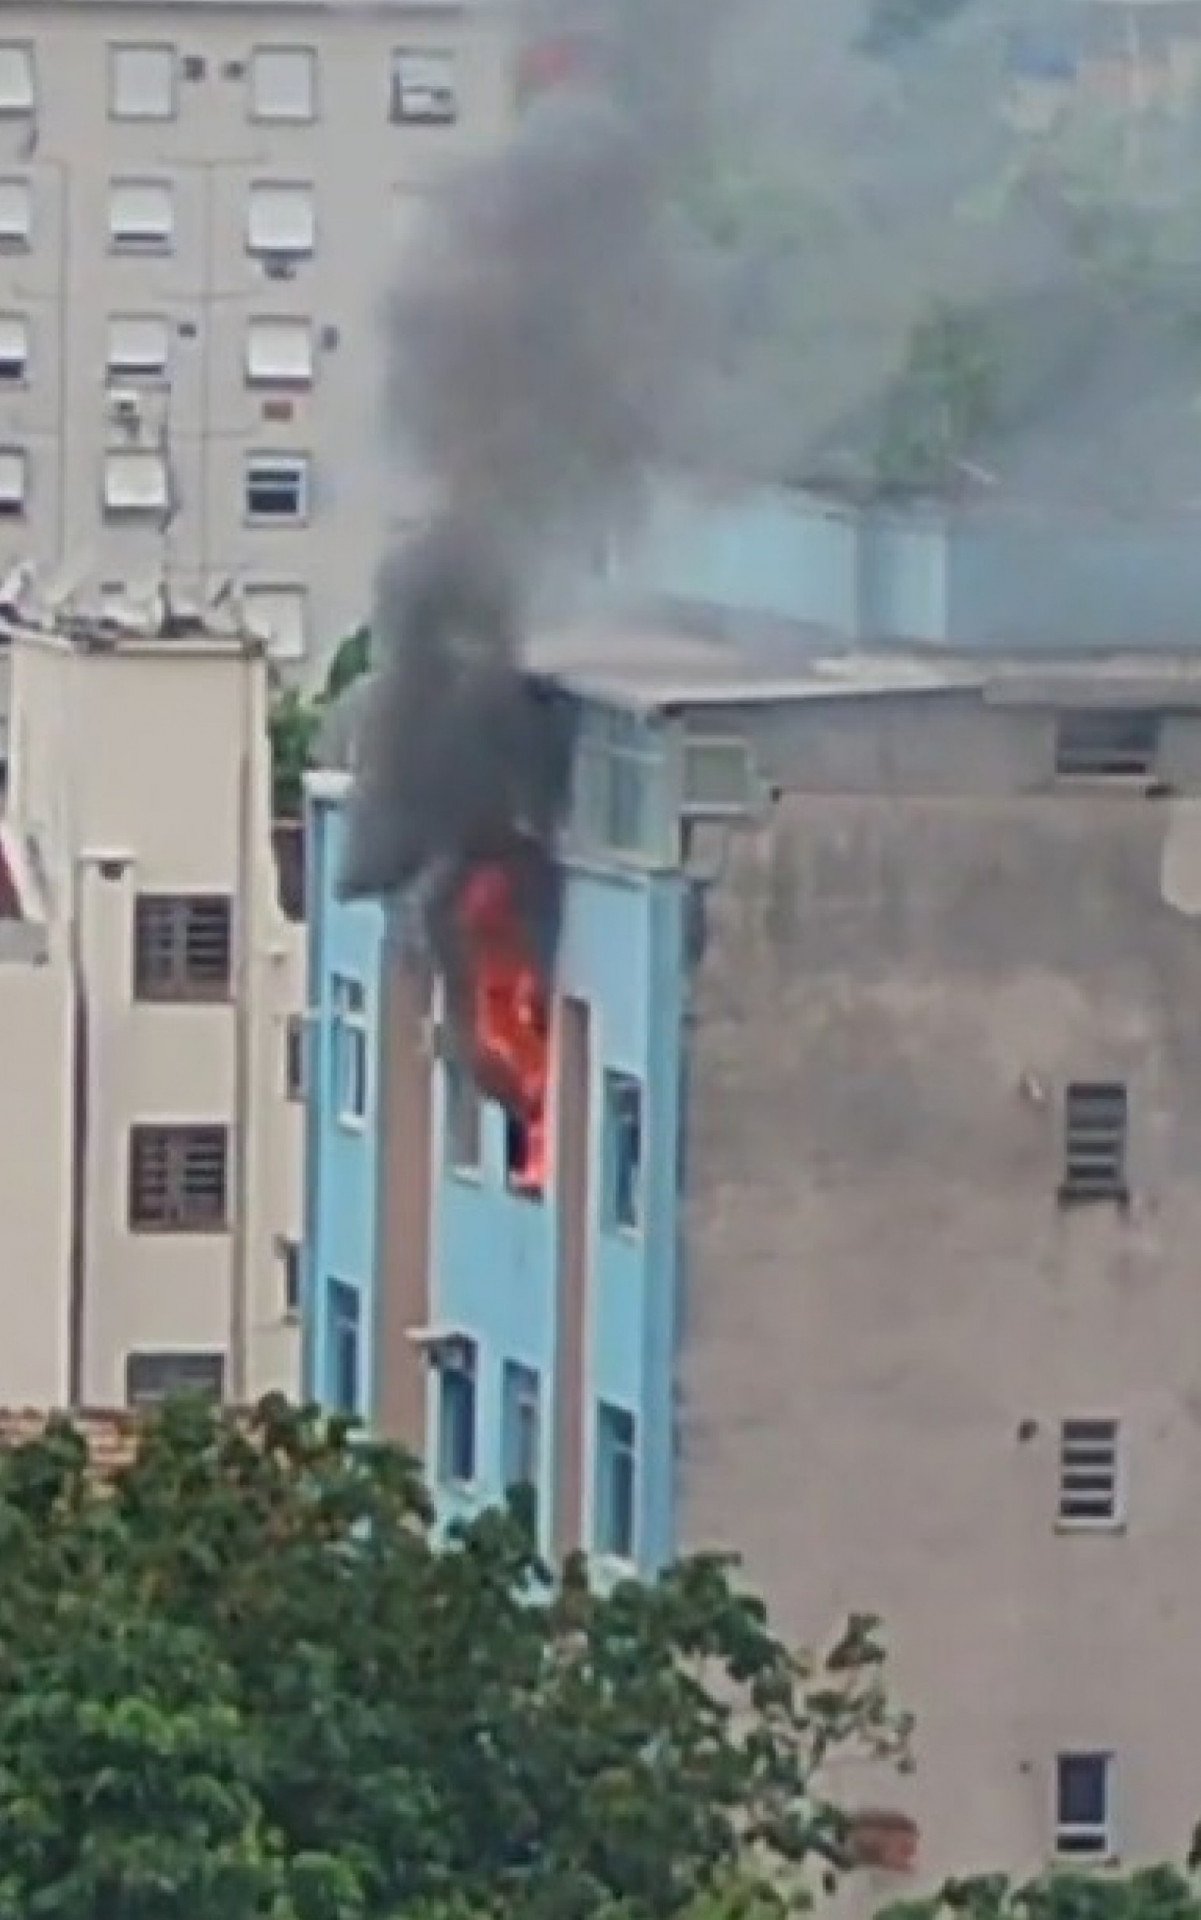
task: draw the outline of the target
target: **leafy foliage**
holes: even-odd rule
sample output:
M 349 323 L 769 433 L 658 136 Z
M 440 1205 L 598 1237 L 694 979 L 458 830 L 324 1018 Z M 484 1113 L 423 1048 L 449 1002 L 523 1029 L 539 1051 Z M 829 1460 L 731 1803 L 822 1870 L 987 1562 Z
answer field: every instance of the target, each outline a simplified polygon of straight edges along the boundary
M 1101 1872 L 1054 1872 L 1027 1883 L 1015 1883 L 1001 1875 L 986 1875 L 949 1882 L 933 1898 L 895 1903 L 879 1916 L 879 1920 L 1201 1920 L 1201 1896 L 1194 1881 L 1171 1866 L 1158 1866 L 1120 1875 Z
M 999 375 L 995 346 L 980 315 L 937 304 L 912 332 L 907 361 L 886 412 L 877 451 L 877 477 L 884 487 L 908 488 L 946 485 L 956 466 L 995 422 Z
M 597 1594 L 576 1562 L 555 1585 L 518 1518 L 492 1511 L 440 1542 L 413 1463 L 395 1450 L 273 1401 L 244 1423 L 182 1401 L 147 1428 L 135 1462 L 105 1489 L 88 1477 L 82 1441 L 67 1425 L 0 1460 L 0 1920 L 197 1920 L 485 1920 L 502 1912 L 516 1920 L 766 1920 L 807 1865 L 841 1865 L 847 1822 L 819 1793 L 823 1763 L 848 1752 L 903 1756 L 907 1725 L 887 1708 L 873 1620 L 856 1620 L 825 1662 L 794 1657 L 772 1636 L 760 1605 L 735 1593 L 723 1561 L 695 1559 L 648 1586 L 631 1581 Z
M 272 704 L 269 716 L 269 731 L 272 761 L 272 811 L 277 820 L 298 818 L 303 809 L 303 777 L 311 766 L 322 715 L 321 702 L 306 699 L 297 689 L 289 688 L 278 694 Z

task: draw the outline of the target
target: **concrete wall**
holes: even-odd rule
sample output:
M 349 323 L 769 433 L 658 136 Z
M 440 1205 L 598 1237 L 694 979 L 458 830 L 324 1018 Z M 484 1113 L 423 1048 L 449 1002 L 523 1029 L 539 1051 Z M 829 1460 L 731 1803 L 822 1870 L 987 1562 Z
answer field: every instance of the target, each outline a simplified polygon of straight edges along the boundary
M 838 792 L 833 756 L 755 832 L 732 843 L 726 874 L 711 893 L 689 1060 L 688 1277 L 681 1369 L 680 1542 L 738 1547 L 786 1633 L 818 1638 L 851 1608 L 880 1611 L 888 1626 L 895 1694 L 919 1715 L 918 1772 L 910 1782 L 862 1782 L 865 1799 L 911 1807 L 922 1824 L 922 1878 L 996 1865 L 1033 1869 L 1050 1851 L 1055 1753 L 1093 1748 L 1114 1753 L 1118 1848 L 1125 1859 L 1178 1856 L 1197 1814 L 1190 1755 L 1201 1701 L 1194 1641 L 1201 1538 L 1194 1491 L 1201 1465 L 1195 1249 L 1201 1229 L 1201 945 L 1201 807 L 1113 794 L 1023 793 L 1022 757 L 1002 750 L 1007 716 L 977 784 L 961 761 L 958 785 L 899 775 L 873 794 L 863 764 Z M 1130 1207 L 1060 1208 L 1064 1091 L 1071 1080 L 1124 1080 L 1130 1096 Z M 1072 1536 L 1056 1528 L 1058 1422 L 1090 1413 L 1122 1420 L 1130 1500 L 1121 1530 Z

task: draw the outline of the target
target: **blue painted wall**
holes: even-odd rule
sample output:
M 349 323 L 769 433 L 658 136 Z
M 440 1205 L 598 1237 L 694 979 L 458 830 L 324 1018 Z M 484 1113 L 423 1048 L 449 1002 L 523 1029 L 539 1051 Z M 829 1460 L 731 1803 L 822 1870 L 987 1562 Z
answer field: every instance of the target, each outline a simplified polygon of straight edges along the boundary
M 358 1308 L 358 1413 L 371 1416 L 376 1268 L 379 1058 L 378 1013 L 385 920 L 381 907 L 371 902 L 340 903 L 335 892 L 344 821 L 342 801 L 310 795 L 307 808 L 308 920 L 308 1004 L 306 1100 L 306 1216 L 303 1307 L 305 1392 L 323 1405 L 335 1404 L 339 1377 L 339 1311 L 352 1301 Z M 363 1121 L 351 1124 L 342 1114 L 336 1079 L 335 1000 L 339 981 L 361 984 L 367 1039 Z

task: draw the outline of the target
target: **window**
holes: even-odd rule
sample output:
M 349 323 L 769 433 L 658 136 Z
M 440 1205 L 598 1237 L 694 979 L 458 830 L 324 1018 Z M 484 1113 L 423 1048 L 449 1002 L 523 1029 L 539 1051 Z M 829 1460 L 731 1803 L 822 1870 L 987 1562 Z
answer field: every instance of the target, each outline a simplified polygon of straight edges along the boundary
M 454 55 L 446 50 L 421 51 L 400 49 L 393 54 L 390 111 L 393 122 L 451 124 L 457 119 L 457 104 Z
M 134 956 L 134 996 L 141 1001 L 179 1001 L 225 999 L 231 987 L 232 946 L 232 906 L 229 897 L 217 895 L 140 894 L 135 902 Z
M 368 1047 L 365 993 L 361 982 L 340 975 L 333 978 L 331 995 L 333 1011 L 332 1036 L 333 1047 L 332 1084 L 337 1119 L 344 1125 L 361 1126 L 367 1117 Z
M 622 1073 L 608 1072 L 604 1081 L 604 1113 L 607 1199 L 606 1203 L 607 1225 L 625 1230 L 638 1230 L 642 1220 L 642 1086 L 636 1078 Z
M 182 1351 L 130 1352 L 126 1358 L 126 1402 L 132 1407 L 156 1404 L 171 1395 L 185 1393 L 198 1393 L 220 1400 L 224 1393 L 225 1357 L 219 1352 Z
M 257 120 L 298 123 L 312 122 L 316 116 L 317 63 L 314 48 L 300 46 L 262 46 L 254 50 L 250 66 L 250 117 Z
M 1068 1752 L 1057 1756 L 1056 1772 L 1055 1849 L 1060 1857 L 1110 1857 L 1114 1851 L 1111 1818 L 1112 1755 L 1100 1752 Z
M 1065 1104 L 1065 1164 L 1060 1198 L 1068 1200 L 1126 1200 L 1127 1092 L 1121 1083 L 1076 1083 L 1067 1088 Z
M 725 817 L 742 814 L 754 807 L 758 797 L 754 765 L 748 743 L 737 739 L 705 738 L 694 736 L 684 742 L 682 772 L 682 806 L 686 814 L 696 817 Z
M 601 1402 L 597 1415 L 595 1512 L 594 1521 L 595 1548 L 600 1554 L 620 1560 L 632 1560 L 635 1552 L 636 1530 L 636 1425 L 634 1415 L 628 1410 Z
M 29 179 L 12 176 L 0 179 L 0 250 L 11 252 L 28 250 L 32 236 L 32 189 Z
M 541 1386 L 539 1373 L 530 1367 L 511 1361 L 504 1364 L 502 1389 L 503 1428 L 502 1443 L 504 1482 L 506 1493 L 523 1488 L 536 1496 L 541 1478 Z
M 656 855 L 664 838 L 662 822 L 663 757 L 661 745 L 636 716 L 612 712 L 588 721 L 581 735 L 576 761 L 573 825 L 586 845 L 641 856 Z
M 27 42 L 1 41 L 0 46 L 0 116 L 18 116 L 32 114 L 36 104 L 36 81 L 34 49 Z
M 308 636 L 308 594 L 304 586 L 253 584 L 243 587 L 242 596 L 249 632 L 265 641 L 270 658 L 277 660 L 300 660 L 306 656 Z
M 245 512 L 248 520 L 263 523 L 298 523 L 307 519 L 310 465 L 306 456 L 287 454 L 257 454 L 248 456 L 245 467 Z
M 109 192 L 109 228 L 110 244 L 114 251 L 135 253 L 164 253 L 171 250 L 174 234 L 174 203 L 172 185 L 164 180 L 122 178 L 111 181 Z
M 285 1034 L 285 1092 L 288 1100 L 301 1101 L 306 1097 L 307 1079 L 307 1032 L 305 1018 L 300 1015 L 290 1015 L 287 1020 Z
M 341 1281 L 330 1281 L 328 1292 L 327 1365 L 327 1401 L 334 1410 L 345 1415 L 358 1415 L 361 1411 L 362 1385 L 361 1370 L 360 1297 L 357 1289 Z
M 115 384 L 162 379 L 168 374 L 170 333 L 167 321 L 159 316 L 126 314 L 113 316 L 108 320 L 106 362 L 107 378 Z
M 28 460 L 24 449 L 0 446 L 0 519 L 18 519 L 23 517 L 26 509 L 28 482 Z
M 281 258 L 309 257 L 315 250 L 315 212 L 313 187 L 306 183 L 278 183 L 260 182 L 251 185 L 248 206 L 247 247 L 252 254 Z
M 302 318 L 279 318 L 275 319 L 251 319 L 246 338 L 246 378 L 249 385 L 306 388 L 312 385 L 314 370 L 313 336 L 310 321 Z
M 29 322 L 23 314 L 0 314 L 0 385 L 18 385 L 24 382 L 28 373 L 29 351 Z
M 469 1072 L 459 1062 L 449 1061 L 444 1066 L 444 1136 L 446 1165 L 456 1173 L 478 1174 L 481 1163 L 482 1131 L 482 1106 L 479 1092 Z
M 445 1345 L 437 1360 L 438 1398 L 437 1458 L 439 1479 L 443 1485 L 470 1485 L 476 1477 L 476 1353 L 474 1341 L 457 1339 Z
M 1154 772 L 1158 752 L 1161 714 L 1151 710 L 1094 709 L 1061 714 L 1057 722 L 1056 771 L 1061 777 L 1112 778 L 1148 776 Z
M 162 452 L 151 449 L 108 452 L 105 456 L 103 475 L 103 506 L 106 514 L 116 517 L 164 516 L 170 504 L 170 488 L 167 462 Z
M 228 1131 L 223 1125 L 134 1125 L 129 1136 L 129 1226 L 135 1231 L 203 1232 L 222 1231 L 227 1223 L 227 1183 Z
M 109 50 L 109 118 L 125 120 L 171 120 L 177 112 L 177 56 L 173 46 L 162 44 L 112 45 Z
M 1061 1525 L 1077 1528 L 1113 1527 L 1120 1520 L 1119 1456 L 1120 1423 L 1113 1418 L 1073 1418 L 1061 1422 L 1058 1515 Z
M 302 1251 L 299 1242 L 284 1237 L 277 1243 L 282 1272 L 283 1315 L 289 1319 L 297 1319 L 301 1310 L 302 1276 Z

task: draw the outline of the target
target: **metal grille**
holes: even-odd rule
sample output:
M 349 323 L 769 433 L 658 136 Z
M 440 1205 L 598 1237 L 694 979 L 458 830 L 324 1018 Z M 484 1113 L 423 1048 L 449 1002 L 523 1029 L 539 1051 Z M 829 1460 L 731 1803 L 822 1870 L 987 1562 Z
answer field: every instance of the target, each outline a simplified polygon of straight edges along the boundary
M 1064 714 L 1059 717 L 1056 744 L 1056 771 L 1060 776 L 1090 778 L 1135 778 L 1153 774 L 1158 752 L 1161 715 L 1152 710 L 1099 709 Z
M 226 1226 L 228 1142 L 227 1128 L 219 1126 L 135 1126 L 130 1133 L 129 1183 L 129 1222 L 133 1230 L 189 1232 L 220 1231 Z
M 1069 1419 L 1062 1422 L 1060 1447 L 1059 1520 L 1065 1524 L 1081 1526 L 1113 1524 L 1118 1516 L 1118 1461 L 1119 1427 L 1115 1419 Z
M 1127 1198 L 1126 1155 L 1128 1108 L 1126 1088 L 1118 1082 L 1069 1085 L 1065 1108 L 1065 1165 L 1061 1197 L 1082 1200 Z
M 218 999 L 228 996 L 231 983 L 232 945 L 232 909 L 229 897 L 220 895 L 173 895 L 145 894 L 138 897 L 135 908 L 135 996 L 140 1000 Z

